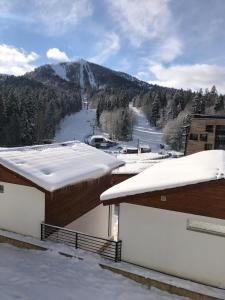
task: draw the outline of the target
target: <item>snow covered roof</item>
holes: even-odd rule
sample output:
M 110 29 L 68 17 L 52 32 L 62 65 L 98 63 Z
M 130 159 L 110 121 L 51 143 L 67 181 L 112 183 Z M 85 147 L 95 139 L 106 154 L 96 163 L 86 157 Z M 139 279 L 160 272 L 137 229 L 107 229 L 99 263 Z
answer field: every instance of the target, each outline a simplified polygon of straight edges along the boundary
M 123 165 L 123 162 L 104 152 L 92 147 L 78 141 L 68 142 L 48 145 L 44 145 L 14 148 L 0 149 L 0 164 L 21 175 L 48 191 L 53 191 L 68 185 L 75 184 L 82 181 L 100 177 L 120 166 Z
M 137 174 L 152 166 L 157 163 L 162 162 L 162 158 L 169 156 L 167 155 L 155 153 L 150 152 L 150 153 L 129 154 L 118 154 L 116 155 L 117 159 L 121 160 L 125 162 L 125 165 L 120 167 L 116 169 L 111 173 L 115 174 Z
M 154 164 L 159 162 L 160 161 L 155 161 L 151 163 L 135 162 L 137 163 L 126 163 L 125 165 L 118 168 L 114 170 L 113 170 L 112 174 L 116 175 L 134 175 L 138 174 L 148 168 L 154 165 Z
M 225 178 L 225 151 L 221 150 L 213 150 L 209 151 L 204 151 L 180 158 L 173 159 L 156 164 L 137 175 L 110 188 L 101 195 L 101 200 L 106 200 L 149 192 L 173 188 L 215 180 Z

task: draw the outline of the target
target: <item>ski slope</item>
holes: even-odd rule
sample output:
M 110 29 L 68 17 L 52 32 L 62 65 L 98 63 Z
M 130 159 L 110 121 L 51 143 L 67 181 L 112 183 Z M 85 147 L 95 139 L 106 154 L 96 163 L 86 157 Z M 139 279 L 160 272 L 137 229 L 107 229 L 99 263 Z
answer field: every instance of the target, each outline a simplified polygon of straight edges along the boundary
M 93 124 L 95 124 L 96 116 L 96 109 L 82 109 L 81 111 L 71 115 L 64 118 L 59 127 L 60 127 L 55 136 L 55 141 L 60 142 L 77 139 L 76 140 L 84 141 L 86 136 L 93 134 Z M 134 127 L 133 136 L 133 140 L 128 142 L 121 141 L 120 143 L 126 146 L 137 146 L 138 142 L 142 145 L 149 145 L 154 153 L 160 149 L 159 145 L 163 142 L 163 135 L 161 131 L 155 128 L 150 126 L 148 121 L 146 117 L 143 112 L 136 108 L 131 106 L 130 108 L 133 112 L 136 118 L 137 122 Z M 94 134 L 103 134 L 99 128 L 94 128 Z
M 66 72 L 66 66 L 61 64 L 52 64 L 51 66 L 57 76 L 58 76 L 64 80 L 68 81 L 67 75 Z
M 55 139 L 53 139 L 57 142 L 60 142 L 72 140 L 78 140 L 83 142 L 84 141 L 86 136 L 94 134 L 93 133 L 93 125 L 95 124 L 96 116 L 96 110 L 94 109 L 82 109 L 82 110 L 69 116 L 65 117 L 63 121 L 60 123 L 58 131 L 56 132 Z M 101 134 L 101 131 L 97 128 L 95 128 L 94 131 L 95 134 Z
M 162 132 L 154 127 L 151 127 L 144 113 L 139 109 L 135 107 L 131 106 L 130 107 L 130 108 L 133 112 L 136 118 L 137 123 L 134 127 L 133 134 L 133 141 L 127 143 L 127 144 L 135 146 L 139 143 L 145 145 L 149 145 L 151 148 L 153 152 L 155 152 L 159 150 L 159 145 L 163 143 L 163 136 Z

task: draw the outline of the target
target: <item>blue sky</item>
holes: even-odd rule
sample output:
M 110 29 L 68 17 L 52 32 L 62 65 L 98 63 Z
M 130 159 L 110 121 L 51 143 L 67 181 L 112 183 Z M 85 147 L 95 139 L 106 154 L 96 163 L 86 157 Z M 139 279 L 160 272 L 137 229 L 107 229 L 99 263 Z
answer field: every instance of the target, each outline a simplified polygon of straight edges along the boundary
M 124 71 L 141 79 L 166 86 L 197 89 L 201 88 L 210 88 L 214 83 L 220 92 L 225 92 L 225 0 L 47 0 L 0 0 L 0 73 L 20 75 L 42 64 L 74 60 L 81 57 L 117 70 Z

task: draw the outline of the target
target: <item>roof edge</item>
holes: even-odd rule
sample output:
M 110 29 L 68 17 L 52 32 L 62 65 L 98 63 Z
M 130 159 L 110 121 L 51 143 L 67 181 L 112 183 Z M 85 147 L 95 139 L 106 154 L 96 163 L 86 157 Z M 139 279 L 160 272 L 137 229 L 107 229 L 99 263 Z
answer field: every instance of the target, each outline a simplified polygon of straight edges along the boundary
M 205 181 L 194 183 L 186 184 L 174 187 L 163 189 L 158 189 L 146 192 L 133 194 L 131 195 L 126 195 L 118 197 L 105 199 L 101 199 L 102 194 L 100 197 L 100 201 L 106 206 L 106 205 L 117 204 L 127 202 L 126 200 L 131 199 L 135 197 L 148 197 L 153 194 L 157 194 L 161 193 L 164 194 L 170 191 L 175 190 L 179 190 L 185 187 L 200 185 L 204 185 L 210 183 L 217 182 L 221 180 L 225 180 L 225 178 L 222 178 L 218 179 L 213 179 Z M 126 181 L 125 179 L 124 183 Z

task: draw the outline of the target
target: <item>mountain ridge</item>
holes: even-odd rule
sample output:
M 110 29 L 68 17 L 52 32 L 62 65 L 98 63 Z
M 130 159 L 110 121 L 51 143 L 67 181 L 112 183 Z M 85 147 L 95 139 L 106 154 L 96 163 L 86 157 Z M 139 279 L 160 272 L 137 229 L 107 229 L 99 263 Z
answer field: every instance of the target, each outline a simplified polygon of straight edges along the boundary
M 87 61 L 83 59 L 78 60 L 69 62 L 64 62 L 53 64 L 46 64 L 42 66 L 38 67 L 33 71 L 25 74 L 24 76 L 30 78 L 40 81 L 44 81 L 46 78 L 46 76 L 56 76 L 62 80 L 72 83 L 76 85 L 81 89 L 89 88 L 96 89 L 101 89 L 105 87 L 112 87 L 117 88 L 121 87 L 121 83 L 127 87 L 142 88 L 149 89 L 152 85 L 124 72 L 116 71 L 112 69 Z
M 129 105 L 132 101 L 134 106 L 142 109 L 151 125 L 163 129 L 166 137 L 166 142 L 171 145 L 173 149 L 179 150 L 181 146 L 182 126 L 190 123 L 190 117 L 191 113 L 225 114 L 225 96 L 218 94 L 215 86 L 210 90 L 194 92 L 190 90 L 178 89 L 149 84 L 123 72 L 116 71 L 100 65 L 81 59 L 77 61 L 49 64 L 38 67 L 33 71 L 20 76 L 0 75 L 0 144 L 5 145 L 25 145 L 40 142 L 44 139 L 54 137 L 55 130 L 62 118 L 81 109 L 83 103 L 89 102 L 90 107 L 96 108 L 96 119 L 99 126 L 104 127 L 106 132 L 128 138 L 132 136 L 132 117 L 129 110 Z

